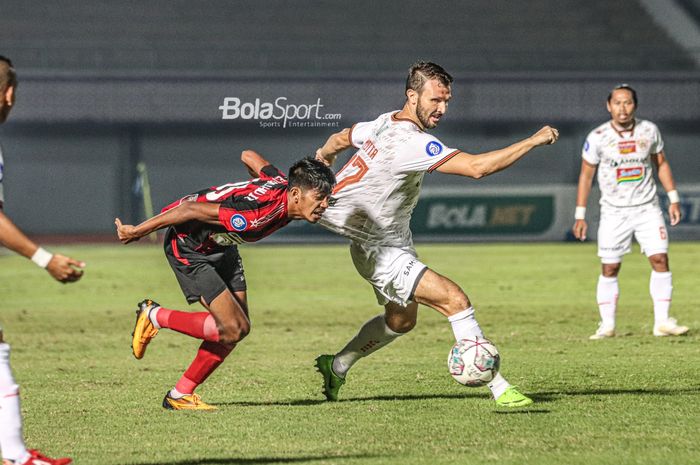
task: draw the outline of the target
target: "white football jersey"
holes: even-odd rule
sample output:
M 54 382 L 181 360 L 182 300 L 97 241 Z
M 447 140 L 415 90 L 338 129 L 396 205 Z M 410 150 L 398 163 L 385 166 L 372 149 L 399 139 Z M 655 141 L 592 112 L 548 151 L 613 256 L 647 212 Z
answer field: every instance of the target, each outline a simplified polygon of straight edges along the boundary
M 584 144 L 582 154 L 583 159 L 590 163 L 598 166 L 597 174 L 601 195 L 600 205 L 616 207 L 626 207 L 643 205 L 656 199 L 656 188 L 650 156 L 662 152 L 664 144 L 659 131 L 655 124 L 647 120 L 636 119 L 633 131 L 618 132 L 609 121 L 599 126 L 589 134 Z
M 412 212 L 418 200 L 424 173 L 432 171 L 458 153 L 456 149 L 448 148 L 436 138 L 420 129 L 413 121 L 396 118 L 397 111 L 380 115 L 375 121 L 356 123 L 350 131 L 350 142 L 359 150 L 336 175 L 337 183 L 332 196 L 336 203 L 326 210 L 320 222 L 326 228 L 356 241 L 387 246 L 405 246 L 413 244 L 409 225 Z

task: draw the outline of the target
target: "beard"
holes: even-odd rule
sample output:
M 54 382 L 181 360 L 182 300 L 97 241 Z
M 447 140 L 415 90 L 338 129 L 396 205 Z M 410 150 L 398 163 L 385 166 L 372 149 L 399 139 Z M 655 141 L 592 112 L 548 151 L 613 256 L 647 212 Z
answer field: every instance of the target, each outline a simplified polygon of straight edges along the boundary
M 419 100 L 416 107 L 416 114 L 418 119 L 423 127 L 427 129 L 431 129 L 436 127 L 438 123 L 431 123 L 429 118 L 434 112 L 431 113 L 423 108 Z

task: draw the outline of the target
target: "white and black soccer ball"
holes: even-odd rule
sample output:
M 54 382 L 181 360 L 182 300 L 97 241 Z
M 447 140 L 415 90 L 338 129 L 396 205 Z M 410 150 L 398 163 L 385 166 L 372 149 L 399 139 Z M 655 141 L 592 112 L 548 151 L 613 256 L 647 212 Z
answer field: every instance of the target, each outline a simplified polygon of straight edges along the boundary
M 457 341 L 453 346 L 449 353 L 447 362 L 449 371 L 453 378 L 459 383 L 467 386 L 474 387 L 482 386 L 492 381 L 498 372 L 500 367 L 500 356 L 496 346 L 487 339 L 476 336 L 470 338 Z

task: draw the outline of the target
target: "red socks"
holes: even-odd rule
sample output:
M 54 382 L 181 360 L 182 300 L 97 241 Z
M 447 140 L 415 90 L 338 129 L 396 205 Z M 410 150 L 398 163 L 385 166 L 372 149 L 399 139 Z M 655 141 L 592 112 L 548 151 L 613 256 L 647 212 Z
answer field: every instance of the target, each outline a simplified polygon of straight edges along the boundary
M 219 366 L 234 347 L 228 347 L 215 342 L 204 341 L 201 345 L 195 358 L 187 370 L 178 382 L 175 387 L 178 392 L 186 394 L 191 394 L 198 385 L 204 382 L 213 371 Z
M 162 328 L 168 328 L 195 338 L 201 339 L 206 341 L 219 342 L 219 333 L 213 316 L 207 312 L 198 312 L 196 313 L 165 309 L 161 307 L 157 311 L 156 315 L 157 324 Z

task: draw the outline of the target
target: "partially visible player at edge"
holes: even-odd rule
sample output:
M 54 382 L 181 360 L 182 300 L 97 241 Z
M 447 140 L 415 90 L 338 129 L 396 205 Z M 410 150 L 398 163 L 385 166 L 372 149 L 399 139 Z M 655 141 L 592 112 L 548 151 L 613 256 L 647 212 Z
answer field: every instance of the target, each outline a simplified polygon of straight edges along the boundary
M 195 313 L 166 309 L 149 299 L 139 303 L 132 344 L 134 356 L 138 359 L 142 358 L 151 339 L 156 336 L 160 328 L 167 328 L 203 340 L 195 359 L 172 390 L 167 391 L 162 406 L 174 410 L 212 410 L 216 408 L 202 401 L 194 391 L 223 361 L 233 349 L 250 331 L 245 278 L 237 244 L 258 241 L 295 220 L 318 221 L 327 207 L 335 179 L 331 170 L 319 161 L 309 158 L 298 161 L 290 168 L 288 177 L 254 151 L 245 150 L 241 159 L 255 179 L 202 190 L 181 199 L 164 208 L 162 213 L 136 226 L 123 225 L 119 219 L 115 220 L 119 239 L 126 244 L 167 226 L 164 246 L 166 256 L 189 303 L 199 302 L 209 311 Z
M 10 345 L 4 342 L 2 328 L 0 328 L 0 448 L 3 459 L 3 465 L 65 465 L 73 462 L 68 458 L 53 459 L 45 456 L 36 450 L 26 448 L 23 439 L 19 392 L 19 387 L 14 380 L 10 365 Z M 52 254 L 31 241 L 2 211 L 4 198 L 2 182 L 4 178 L 4 168 L 2 154 L 0 150 L 0 244 L 29 259 L 48 272 L 55 279 L 64 283 L 74 282 L 82 277 L 84 263 L 58 254 Z M 14 105 L 18 81 L 12 62 L 4 56 L 0 56 L 0 124 L 5 122 Z
M 652 167 L 656 169 L 657 175 L 669 198 L 668 213 L 672 227 L 681 221 L 680 197 L 676 189 L 670 166 L 663 149 L 664 144 L 657 126 L 650 121 L 634 118 L 638 103 L 636 91 L 628 85 L 622 84 L 613 89 L 608 96 L 607 107 L 611 120 L 599 126 L 588 135 L 582 151 L 582 163 L 579 179 L 573 233 L 577 239 L 586 240 L 587 224 L 585 220 L 586 207 L 594 175 L 598 169 L 598 181 L 601 193 L 601 211 L 598 235 L 598 252 L 602 265 L 602 271 L 597 284 L 597 299 L 601 321 L 597 331 L 589 338 L 595 340 L 614 336 L 616 309 L 619 293 L 618 278 L 623 254 L 630 253 L 633 234 L 652 266 L 649 288 L 654 310 L 653 336 L 675 336 L 687 333 L 688 327 L 678 325 L 676 320 L 669 316 L 672 293 L 672 277 L 668 261 L 668 237 L 664 218 L 658 201 Z
M 376 351 L 411 330 L 416 324 L 418 304 L 427 305 L 447 317 L 457 340 L 483 335 L 474 315 L 474 309 L 464 291 L 454 282 L 430 269 L 418 260 L 413 244 L 408 221 L 417 202 L 424 173 L 435 171 L 478 179 L 509 167 L 535 147 L 556 142 L 559 131 L 547 125 L 530 137 L 505 148 L 477 155 L 448 147 L 425 131 L 436 127 L 446 112 L 451 96 L 452 77 L 440 66 L 430 62 L 418 62 L 410 68 L 405 90 L 406 102 L 401 110 L 383 114 L 373 121 L 358 123 L 331 136 L 317 152 L 317 158 L 331 165 L 339 152 L 351 147 L 358 148 L 357 152 L 337 174 L 337 184 L 332 197 L 338 202 L 329 208 L 319 224 L 352 240 L 350 250 L 356 269 L 374 288 L 379 304 L 384 306 L 384 312 L 369 320 L 341 351 L 334 355 L 320 355 L 315 362 L 324 379 L 324 393 L 328 400 L 337 400 L 340 387 L 345 383 L 347 371 L 360 359 Z M 498 406 L 516 407 L 529 405 L 533 401 L 511 386 L 500 373 L 489 385 Z

